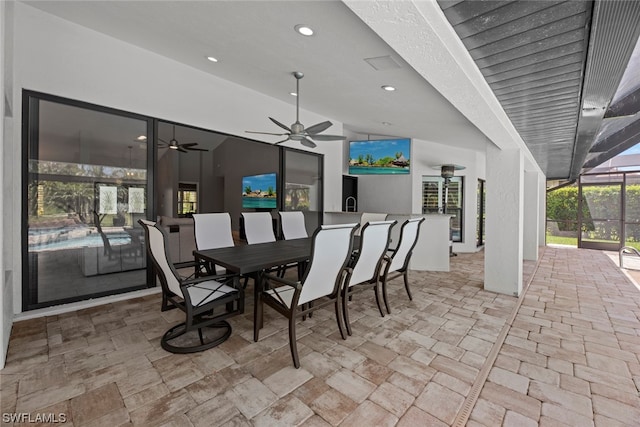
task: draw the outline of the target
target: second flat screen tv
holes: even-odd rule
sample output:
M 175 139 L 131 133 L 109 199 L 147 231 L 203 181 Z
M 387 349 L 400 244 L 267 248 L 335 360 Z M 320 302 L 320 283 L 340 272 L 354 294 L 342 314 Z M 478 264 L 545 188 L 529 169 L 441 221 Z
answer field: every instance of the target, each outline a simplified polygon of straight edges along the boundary
M 398 138 L 396 139 L 368 140 L 354 141 L 350 141 L 349 168 L 349 174 L 356 175 L 410 174 L 410 154 L 411 140 L 408 138 Z
M 277 196 L 276 187 L 277 189 L 276 173 L 267 173 L 258 175 L 244 176 L 242 179 L 242 208 L 269 209 L 277 209 Z

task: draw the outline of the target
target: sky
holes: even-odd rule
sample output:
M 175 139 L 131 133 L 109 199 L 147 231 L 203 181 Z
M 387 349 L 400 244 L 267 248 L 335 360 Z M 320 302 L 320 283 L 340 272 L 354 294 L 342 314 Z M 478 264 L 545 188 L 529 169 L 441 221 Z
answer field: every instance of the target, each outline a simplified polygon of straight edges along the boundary
M 640 143 L 636 144 L 636 145 L 621 153 L 620 155 L 627 155 L 636 154 L 640 154 Z
M 276 189 L 276 173 L 270 173 L 268 174 L 257 175 L 251 176 L 243 177 L 242 184 L 242 191 L 244 192 L 245 187 L 250 184 L 252 191 L 260 190 L 263 191 L 267 191 L 270 185 L 275 193 Z
M 395 158 L 395 152 L 402 152 L 405 159 L 410 160 L 410 139 L 389 139 L 387 140 L 379 140 L 351 141 L 350 146 L 350 157 L 356 160 L 361 153 L 364 156 L 371 154 L 376 160 L 387 156 Z

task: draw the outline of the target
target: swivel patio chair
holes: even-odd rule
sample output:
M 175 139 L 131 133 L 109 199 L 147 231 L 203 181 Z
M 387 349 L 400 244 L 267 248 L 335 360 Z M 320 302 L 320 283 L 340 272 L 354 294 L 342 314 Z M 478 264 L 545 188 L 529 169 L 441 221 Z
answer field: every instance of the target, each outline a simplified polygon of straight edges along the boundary
M 244 312 L 244 294 L 237 275 L 227 275 L 209 276 L 188 280 L 182 279 L 170 261 L 166 234 L 156 223 L 145 220 L 138 220 L 144 230 L 148 253 L 153 262 L 155 273 L 160 280 L 163 296 L 162 311 L 178 308 L 184 312 L 186 317 L 185 321 L 169 329 L 161 339 L 161 348 L 173 353 L 191 353 L 205 350 L 223 343 L 231 335 L 231 326 L 225 319 Z M 198 340 L 194 343 L 195 337 L 190 337 L 192 331 L 197 331 Z M 204 328 L 207 328 L 207 341 L 205 342 Z M 213 332 L 213 336 L 209 337 L 209 332 Z
M 230 247 L 234 246 L 231 228 L 231 218 L 229 213 L 213 213 L 193 214 L 194 224 L 195 243 L 198 250 L 203 250 Z M 207 275 L 216 274 L 223 274 L 227 272 L 223 267 L 207 263 L 196 267 L 201 274 L 203 268 Z
M 379 293 L 379 279 L 383 258 L 387 252 L 391 230 L 397 221 L 394 220 L 390 221 L 379 221 L 366 223 L 361 230 L 360 245 L 358 250 L 354 252 L 354 257 L 351 262 L 351 273 L 348 280 L 344 283 L 342 297 L 343 315 L 348 335 L 352 335 L 348 310 L 348 302 L 351 298 L 352 294 L 356 289 L 363 290 L 366 288 L 373 288 L 377 305 L 382 317 L 385 316 L 381 304 Z
M 259 327 L 263 314 L 263 302 L 270 306 L 289 320 L 289 334 L 290 348 L 294 366 L 299 369 L 300 364 L 297 350 L 296 335 L 296 317 L 304 316 L 326 305 L 333 303 L 335 308 L 336 317 L 342 338 L 346 339 L 342 324 L 340 305 L 340 289 L 344 280 L 349 274 L 347 268 L 352 249 L 353 235 L 357 224 L 342 224 L 338 225 L 323 226 L 314 233 L 309 264 L 302 280 L 296 282 L 273 275 L 265 274 L 265 280 L 272 284 L 281 284 L 281 286 L 264 291 L 256 302 L 258 306 L 257 318 L 260 322 L 256 322 L 254 334 L 258 338 Z
M 388 302 L 387 291 L 387 283 L 391 280 L 401 276 L 403 277 L 406 291 L 410 301 L 412 298 L 408 278 L 408 269 L 411 256 L 418 239 L 420 227 L 426 218 L 423 217 L 406 220 L 401 227 L 399 242 L 396 249 L 390 249 L 384 259 L 384 264 L 381 275 L 383 297 L 386 309 L 389 314 L 391 313 Z M 395 273 L 390 276 L 389 273 Z
M 302 211 L 280 211 L 279 213 L 281 221 L 281 227 L 284 239 L 287 240 L 303 238 L 307 238 L 308 236 L 305 224 L 304 215 Z

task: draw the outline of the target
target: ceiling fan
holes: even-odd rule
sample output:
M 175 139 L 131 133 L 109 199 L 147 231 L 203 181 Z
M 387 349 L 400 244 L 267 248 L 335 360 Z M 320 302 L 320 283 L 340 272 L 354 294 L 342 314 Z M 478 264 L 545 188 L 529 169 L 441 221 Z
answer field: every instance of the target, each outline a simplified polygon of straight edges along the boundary
M 327 121 L 316 124 L 306 129 L 303 124 L 299 122 L 299 101 L 300 97 L 299 82 L 305 75 L 301 72 L 296 71 L 291 74 L 296 78 L 296 121 L 292 124 L 290 128 L 273 118 L 269 117 L 272 122 L 288 132 L 284 133 L 261 132 L 251 131 L 245 131 L 249 133 L 271 135 L 282 136 L 286 136 L 286 138 L 274 144 L 279 144 L 289 140 L 300 141 L 302 145 L 310 148 L 314 148 L 318 145 L 313 141 L 322 141 L 345 140 L 346 136 L 336 135 L 320 135 L 319 133 L 332 126 L 331 122 Z
M 185 153 L 189 151 L 209 151 L 206 149 L 196 147 L 198 143 L 184 143 L 182 144 L 177 141 L 175 137 L 175 125 L 173 125 L 173 136 L 169 142 L 164 141 L 163 139 L 159 138 L 158 139 L 162 144 L 162 145 L 174 150 Z

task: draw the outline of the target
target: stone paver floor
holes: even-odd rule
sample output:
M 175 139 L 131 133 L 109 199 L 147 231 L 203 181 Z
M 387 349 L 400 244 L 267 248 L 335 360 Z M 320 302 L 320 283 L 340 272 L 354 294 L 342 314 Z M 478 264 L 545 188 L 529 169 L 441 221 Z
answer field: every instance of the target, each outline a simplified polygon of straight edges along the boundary
M 268 425 L 344 426 L 551 425 L 607 426 L 640 425 L 640 292 L 603 252 L 546 247 L 539 263 L 524 262 L 524 276 L 530 285 L 521 299 L 482 290 L 483 254 L 460 254 L 452 259 L 452 272 L 411 272 L 414 301 L 409 301 L 400 280 L 391 283 L 392 314 L 381 319 L 370 291 L 356 295 L 349 306 L 354 336 L 342 341 L 331 310 L 320 310 L 298 325 L 298 342 L 302 368 L 294 370 L 289 352 L 286 320 L 267 307 L 259 343 L 253 343 L 251 289 L 245 315 L 232 319 L 233 333 L 229 340 L 215 349 L 192 355 L 173 355 L 159 348 L 161 334 L 183 318 L 177 310 L 161 313 L 159 294 L 14 324 L 5 368 L 0 373 L 1 413 L 64 414 L 68 426 L 159 426 Z

